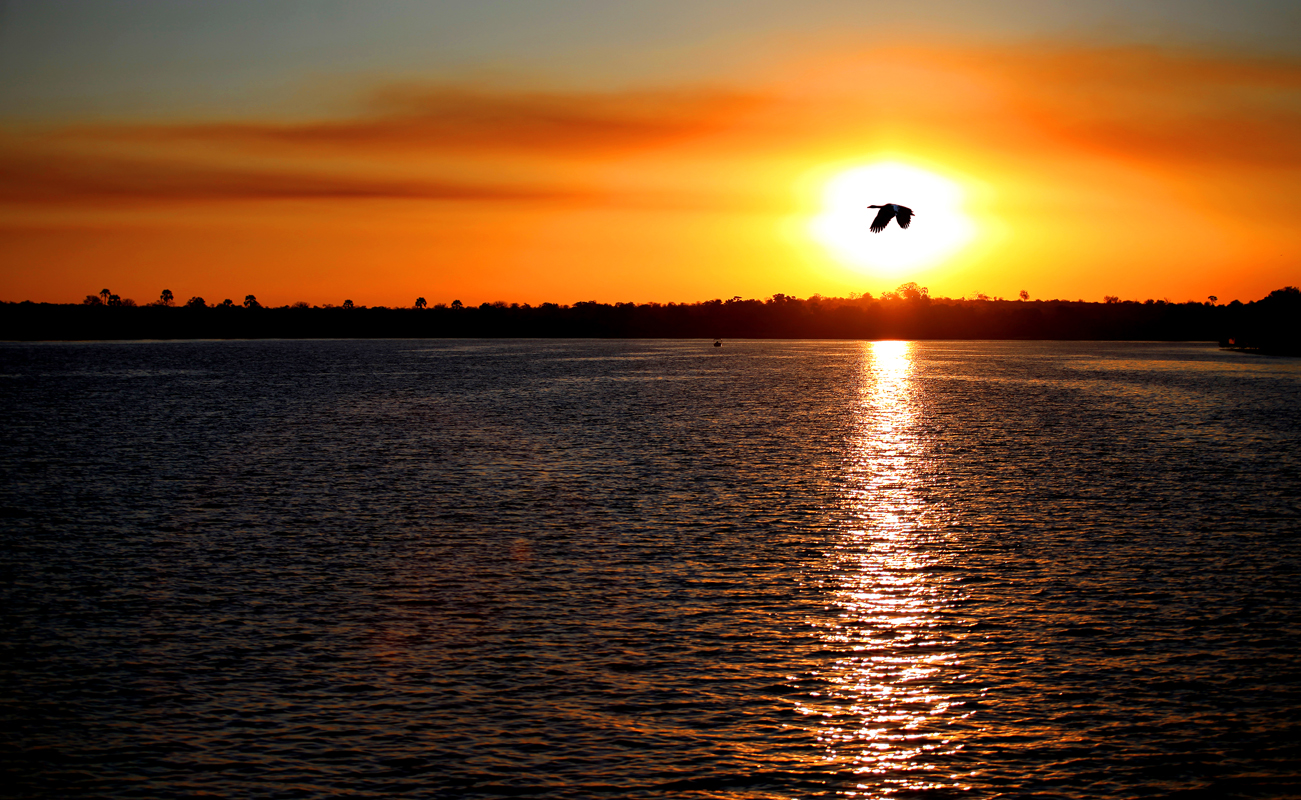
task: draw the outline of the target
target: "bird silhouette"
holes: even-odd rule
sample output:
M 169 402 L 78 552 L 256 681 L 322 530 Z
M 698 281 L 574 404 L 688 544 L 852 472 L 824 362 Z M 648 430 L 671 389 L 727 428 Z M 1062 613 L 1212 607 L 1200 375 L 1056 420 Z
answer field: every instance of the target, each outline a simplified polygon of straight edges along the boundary
M 882 205 L 872 205 L 867 207 L 881 209 L 871 224 L 870 229 L 873 233 L 878 233 L 885 229 L 891 219 L 897 218 L 899 227 L 904 229 L 908 228 L 914 212 L 909 208 L 893 203 Z

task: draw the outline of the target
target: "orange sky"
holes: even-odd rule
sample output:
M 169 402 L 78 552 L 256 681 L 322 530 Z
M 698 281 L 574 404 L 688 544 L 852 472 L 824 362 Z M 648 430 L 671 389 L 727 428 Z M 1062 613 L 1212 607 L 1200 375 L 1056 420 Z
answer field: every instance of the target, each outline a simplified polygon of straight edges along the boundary
M 213 302 L 254 294 L 267 306 L 294 302 L 410 305 L 417 295 L 435 302 L 698 301 L 717 297 L 876 293 L 916 280 L 938 296 L 1014 296 L 1024 288 L 1034 299 L 1256 299 L 1283 285 L 1301 283 L 1301 59 L 1221 50 L 1041 41 L 818 47 L 806 42 L 721 78 L 593 89 L 512 78 L 373 77 L 347 87 L 330 113 L 117 118 L 10 121 L 0 134 L 0 299 L 72 302 L 103 288 L 144 303 L 164 289 Z M 941 262 L 888 271 L 843 264 L 808 233 L 825 180 L 843 170 L 883 161 L 905 163 L 950 179 L 963 189 L 976 238 Z M 914 203 L 919 225 L 881 235 L 923 236 L 927 209 L 909 198 L 864 196 L 863 203 Z

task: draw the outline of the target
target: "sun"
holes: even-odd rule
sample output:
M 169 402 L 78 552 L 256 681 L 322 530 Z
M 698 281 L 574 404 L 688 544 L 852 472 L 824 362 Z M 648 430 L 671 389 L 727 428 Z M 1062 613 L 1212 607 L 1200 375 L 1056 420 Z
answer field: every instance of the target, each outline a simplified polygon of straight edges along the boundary
M 835 259 L 855 269 L 892 274 L 905 270 L 932 266 L 957 253 L 975 238 L 976 226 L 963 209 L 964 191 L 958 183 L 927 170 L 890 160 L 838 172 L 824 184 L 821 195 L 822 210 L 809 224 L 809 232 Z M 915 214 L 908 230 L 900 229 L 894 221 L 882 232 L 874 234 L 868 229 L 877 211 L 867 205 L 895 203 L 912 208 Z

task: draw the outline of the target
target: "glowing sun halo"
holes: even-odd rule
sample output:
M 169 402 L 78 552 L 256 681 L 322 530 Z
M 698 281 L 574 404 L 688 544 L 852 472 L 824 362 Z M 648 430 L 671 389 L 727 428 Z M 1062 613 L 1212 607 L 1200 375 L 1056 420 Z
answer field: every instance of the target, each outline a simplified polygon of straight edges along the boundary
M 963 190 L 958 184 L 929 171 L 895 162 L 883 162 L 840 172 L 826 182 L 822 194 L 822 211 L 810 223 L 810 234 L 839 261 L 856 268 L 892 273 L 905 269 L 931 266 L 954 254 L 975 237 L 975 225 L 963 210 Z M 900 229 L 894 220 L 882 233 L 871 233 L 869 227 L 877 211 L 866 205 L 896 203 L 913 209 L 915 215 L 908 230 Z

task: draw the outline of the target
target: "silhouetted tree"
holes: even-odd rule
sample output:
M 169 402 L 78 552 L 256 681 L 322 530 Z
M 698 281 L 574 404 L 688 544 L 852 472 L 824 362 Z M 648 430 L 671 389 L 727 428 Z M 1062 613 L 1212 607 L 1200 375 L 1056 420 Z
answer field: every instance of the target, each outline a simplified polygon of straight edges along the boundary
M 160 300 L 161 305 L 171 307 L 174 302 L 174 295 L 170 289 L 165 289 L 161 291 Z
M 919 286 L 916 282 L 909 282 L 899 286 L 896 292 L 899 296 L 908 300 L 920 300 L 929 298 L 929 292 L 928 288 Z
M 1214 295 L 1210 295 L 1207 299 L 1211 304 L 1215 304 L 1217 302 L 1218 298 L 1218 297 Z
M 1021 301 L 1029 301 L 1029 295 L 1028 291 L 1023 289 L 1019 292 L 1019 296 Z
M 121 299 L 119 295 L 115 294 L 110 294 L 108 299 L 107 304 L 111 306 L 121 306 Z
M 1111 295 L 1105 295 L 1104 298 L 1104 303 L 1109 304 L 1115 304 L 1120 302 L 1120 297 Z M 1149 299 L 1148 304 L 1152 303 Z
M 419 297 L 415 300 L 414 307 L 417 309 L 424 309 L 427 305 L 427 300 L 423 297 Z
M 185 308 L 207 308 L 206 303 L 202 297 L 198 296 L 192 296 L 185 304 Z
M 261 308 L 261 306 L 254 295 L 248 294 L 245 298 L 243 304 L 244 307 L 250 309 L 256 309 Z
M 120 301 L 120 305 L 123 307 L 137 307 L 137 303 L 131 298 L 122 298 Z
M 343 303 L 342 307 L 346 309 L 354 309 L 354 304 L 351 299 L 346 299 Z
M 99 295 L 103 304 L 107 305 L 109 301 L 111 293 L 109 289 L 105 288 L 100 291 Z
M 904 285 L 879 299 L 863 296 L 807 298 L 779 295 L 767 300 L 713 300 L 691 303 L 622 303 L 578 302 L 573 305 L 485 303 L 475 308 L 428 303 L 420 314 L 357 304 L 344 321 L 347 334 L 356 336 L 627 337 L 874 339 L 1070 339 L 1217 340 L 1238 348 L 1265 353 L 1301 354 L 1301 292 L 1290 286 L 1252 303 L 1193 301 L 1185 303 L 1123 301 L 1108 295 L 1112 303 L 1038 299 L 1033 305 L 990 298 L 906 300 L 901 295 L 920 297 L 921 287 Z M 341 335 L 339 312 L 297 304 L 252 312 L 193 312 L 169 322 L 170 314 L 96 313 L 84 307 L 105 304 L 98 295 L 87 295 L 82 306 L 0 302 L 0 339 L 148 338 L 178 336 L 310 338 Z M 109 293 L 118 306 L 130 303 Z M 239 307 L 228 299 L 222 306 Z
M 220 304 L 221 307 L 229 308 L 234 307 L 234 303 L 232 299 L 226 297 Z
M 458 299 L 454 299 L 451 304 L 451 307 L 455 309 L 460 309 L 463 307 L 462 302 Z

